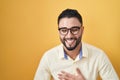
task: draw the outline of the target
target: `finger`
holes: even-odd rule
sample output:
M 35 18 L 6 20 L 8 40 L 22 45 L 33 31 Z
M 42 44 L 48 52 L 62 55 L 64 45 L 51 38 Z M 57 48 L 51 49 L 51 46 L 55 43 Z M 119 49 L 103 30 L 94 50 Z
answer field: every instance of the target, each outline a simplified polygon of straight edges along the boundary
M 58 74 L 58 78 L 61 80 L 64 80 L 62 79 L 66 80 L 67 74 L 65 71 L 60 71 L 62 72 Z
M 71 73 L 65 72 L 63 70 L 62 74 L 63 72 L 63 79 L 66 80 L 76 80 L 74 79 L 75 75 L 69 74 Z
M 64 78 L 64 75 L 62 74 L 58 74 L 58 78 L 61 80 L 65 79 Z
M 71 77 L 73 75 L 69 73 L 64 71 L 61 71 L 62 74 L 67 77 Z
M 58 76 L 59 80 L 69 80 L 71 79 L 67 76 L 63 74 L 58 74 Z
M 58 73 L 58 77 L 60 80 L 64 79 L 65 80 L 71 80 L 71 79 L 73 75 L 64 71 L 60 71 L 62 72 L 59 74 Z
M 81 80 L 85 80 L 85 79 L 79 68 L 76 69 L 76 70 L 78 74 L 79 78 L 83 79 Z
M 63 74 L 67 73 L 65 71 L 61 71 L 62 75 Z
M 77 73 L 80 75 L 81 75 L 81 72 L 79 68 L 76 68 Z

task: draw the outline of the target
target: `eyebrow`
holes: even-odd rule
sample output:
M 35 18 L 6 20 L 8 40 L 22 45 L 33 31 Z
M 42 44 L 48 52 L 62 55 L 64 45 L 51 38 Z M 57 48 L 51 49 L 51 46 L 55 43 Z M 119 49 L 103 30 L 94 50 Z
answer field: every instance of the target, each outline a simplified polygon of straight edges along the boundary
M 80 27 L 82 26 L 72 26 L 71 28 L 76 28 Z M 70 28 L 64 27 L 59 28 L 58 26 L 58 29 L 64 29 L 65 28 L 70 29 Z

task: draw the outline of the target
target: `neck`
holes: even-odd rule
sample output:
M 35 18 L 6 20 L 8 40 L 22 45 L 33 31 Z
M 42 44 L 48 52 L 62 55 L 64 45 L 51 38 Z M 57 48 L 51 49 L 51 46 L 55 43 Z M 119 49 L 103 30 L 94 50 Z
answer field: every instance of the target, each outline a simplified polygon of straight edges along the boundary
M 81 48 L 81 44 L 82 46 L 81 42 L 74 50 L 70 51 L 65 48 L 67 47 L 64 47 L 65 51 L 68 56 L 74 60 L 75 60 L 75 59 L 79 53 Z

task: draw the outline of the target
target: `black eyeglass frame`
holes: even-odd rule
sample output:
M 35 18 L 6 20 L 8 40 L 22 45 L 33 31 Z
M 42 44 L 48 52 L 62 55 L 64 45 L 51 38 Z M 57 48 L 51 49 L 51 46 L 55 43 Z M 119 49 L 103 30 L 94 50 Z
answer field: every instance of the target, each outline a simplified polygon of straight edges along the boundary
M 58 29 L 61 35 L 67 35 L 70 29 L 70 32 L 74 35 L 78 34 L 80 30 L 81 27 L 77 26 L 72 26 L 74 27 L 68 28 L 65 27 L 59 28 Z M 61 29 L 66 29 L 67 30 L 66 34 L 62 34 L 60 30 L 63 30 Z M 75 28 L 79 30 L 78 31 L 76 34 L 72 32 L 73 28 L 74 30 Z

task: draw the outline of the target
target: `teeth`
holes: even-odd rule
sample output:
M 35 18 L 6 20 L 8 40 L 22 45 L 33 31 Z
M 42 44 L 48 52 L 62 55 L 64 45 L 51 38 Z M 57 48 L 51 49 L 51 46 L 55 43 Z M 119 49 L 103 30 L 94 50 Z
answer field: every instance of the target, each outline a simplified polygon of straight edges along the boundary
M 67 40 L 67 42 L 73 42 L 75 40 Z
M 68 45 L 69 44 L 71 44 L 75 41 L 73 40 L 67 40 Z

